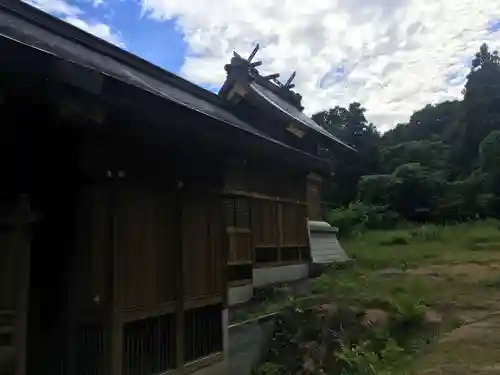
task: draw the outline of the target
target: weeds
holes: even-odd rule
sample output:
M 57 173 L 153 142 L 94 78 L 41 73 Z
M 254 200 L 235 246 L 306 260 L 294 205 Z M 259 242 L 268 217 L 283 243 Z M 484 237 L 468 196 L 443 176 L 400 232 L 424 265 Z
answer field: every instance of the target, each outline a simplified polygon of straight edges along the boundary
M 399 375 L 408 373 L 417 366 L 416 359 L 433 348 L 438 333 L 454 329 L 470 319 L 467 314 L 487 314 L 497 310 L 500 297 L 500 233 L 500 222 L 493 220 L 453 225 L 427 225 L 407 227 L 389 231 L 371 231 L 342 240 L 342 245 L 355 262 L 347 267 L 331 267 L 310 283 L 310 292 L 304 300 L 292 299 L 281 307 L 282 313 L 266 364 L 257 371 L 257 375 Z M 368 311 L 378 311 L 388 317 L 380 324 L 364 325 L 364 317 Z M 311 301 L 329 307 L 325 309 L 311 309 Z M 432 320 L 432 312 L 438 315 L 438 319 Z

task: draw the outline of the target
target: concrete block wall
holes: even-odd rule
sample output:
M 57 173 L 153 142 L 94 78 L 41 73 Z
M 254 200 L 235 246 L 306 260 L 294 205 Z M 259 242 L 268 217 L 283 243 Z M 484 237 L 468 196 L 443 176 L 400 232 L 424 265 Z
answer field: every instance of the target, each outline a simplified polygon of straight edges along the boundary
M 308 278 L 309 274 L 309 263 L 300 263 L 302 264 L 297 264 L 274 267 L 259 268 L 253 269 L 253 287 L 260 287 L 277 283 L 288 282 L 304 279 Z
M 269 344 L 275 328 L 276 314 L 271 314 L 266 316 L 261 317 L 233 325 L 229 327 L 229 345 L 228 374 L 235 375 L 250 375 L 253 367 L 259 365 L 263 360 L 269 348 Z
M 278 283 L 289 282 L 305 279 L 309 277 L 310 272 L 309 263 L 304 263 L 300 264 L 296 264 L 273 267 L 257 268 L 253 269 L 253 279 L 251 284 L 240 286 L 229 287 L 228 292 L 228 302 L 229 306 L 233 306 L 239 304 L 247 302 L 252 298 L 254 288 L 257 288 Z

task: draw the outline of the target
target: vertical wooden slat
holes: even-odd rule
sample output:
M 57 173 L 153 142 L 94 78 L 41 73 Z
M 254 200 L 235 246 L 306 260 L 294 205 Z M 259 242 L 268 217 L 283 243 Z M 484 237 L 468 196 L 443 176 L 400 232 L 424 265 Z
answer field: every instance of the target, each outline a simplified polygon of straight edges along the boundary
M 283 228 L 283 204 L 278 202 L 277 207 L 277 217 L 278 241 L 278 261 L 281 261 L 282 257 L 282 249 L 284 237 Z
M 26 369 L 26 355 L 27 333 L 27 320 L 29 293 L 30 255 L 30 244 L 28 238 L 27 226 L 30 224 L 28 219 L 23 223 L 19 223 L 20 227 L 17 228 L 17 235 L 20 236 L 19 241 L 19 250 L 18 254 L 19 258 L 18 267 L 19 283 L 17 301 L 17 310 L 18 308 L 16 327 L 16 332 L 14 336 L 14 342 L 17 347 L 17 370 L 16 375 L 25 375 Z M 27 196 L 20 197 L 19 208 L 19 212 L 22 217 L 27 218 L 31 215 L 30 208 L 30 204 Z
M 184 361 L 184 344 L 185 340 L 184 317 L 184 275 L 188 270 L 184 268 L 184 258 L 183 244 L 184 240 L 183 236 L 184 230 L 184 214 L 183 205 L 184 207 L 186 197 L 183 188 L 183 183 L 179 180 L 178 185 L 176 204 L 176 217 L 178 218 L 177 223 L 176 233 L 178 233 L 177 242 L 177 257 L 174 257 L 177 259 L 175 271 L 176 273 L 175 294 L 176 298 L 175 319 L 175 325 L 176 365 L 177 368 L 182 368 Z
M 111 375 L 122 375 L 123 327 L 121 320 L 122 299 L 123 294 L 120 273 L 121 269 L 117 245 L 117 238 L 118 234 L 117 229 L 117 216 L 119 213 L 119 198 L 122 193 L 118 182 L 116 176 L 112 176 L 113 179 L 110 185 L 110 205 L 111 209 L 110 216 L 111 226 L 110 224 L 111 232 L 112 255 L 110 272 L 111 278 L 111 288 L 112 292 L 110 301 L 111 301 L 110 336 L 110 353 Z

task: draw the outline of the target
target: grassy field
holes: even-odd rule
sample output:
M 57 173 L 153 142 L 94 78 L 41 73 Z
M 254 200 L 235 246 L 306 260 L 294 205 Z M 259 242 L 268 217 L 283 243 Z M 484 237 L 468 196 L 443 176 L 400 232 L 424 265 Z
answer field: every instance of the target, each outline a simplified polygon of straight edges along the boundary
M 500 221 L 479 221 L 478 222 L 448 226 L 438 226 L 430 225 L 390 231 L 364 233 L 341 241 L 346 252 L 355 260 L 351 266 L 333 268 L 309 283 L 306 289 L 296 294 L 295 301 L 310 301 L 309 305 L 329 303 L 346 306 L 362 306 L 369 314 L 384 310 L 386 306 L 395 306 L 405 314 L 412 309 L 423 307 L 422 313 L 439 325 L 438 336 L 424 344 L 418 342 L 416 350 L 401 349 L 402 354 L 382 364 L 380 374 L 457 375 L 474 374 L 479 375 L 500 374 Z M 278 310 L 287 304 L 286 292 L 263 302 L 252 314 Z M 408 331 L 407 336 L 414 335 Z
M 326 274 L 315 282 L 321 293 L 328 293 L 334 298 L 357 303 L 369 304 L 377 300 L 395 300 L 408 298 L 414 301 L 419 301 L 440 316 L 441 325 L 439 339 L 410 361 L 411 365 L 399 371 L 409 373 L 435 375 L 500 374 L 500 223 L 496 221 L 479 221 L 479 222 L 449 226 L 424 226 L 412 229 L 366 233 L 344 242 L 343 246 L 350 255 L 356 259 L 356 266 L 351 269 Z

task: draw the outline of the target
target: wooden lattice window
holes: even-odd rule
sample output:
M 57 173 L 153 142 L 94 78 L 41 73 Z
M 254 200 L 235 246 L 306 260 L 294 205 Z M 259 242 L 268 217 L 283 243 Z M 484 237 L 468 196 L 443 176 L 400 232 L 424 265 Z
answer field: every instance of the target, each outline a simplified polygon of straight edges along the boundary
M 185 312 L 184 325 L 185 338 L 184 339 L 184 358 L 186 363 L 223 351 L 223 346 L 222 308 L 222 304 L 216 304 L 192 309 Z
M 251 225 L 253 241 L 253 245 L 256 247 L 278 247 L 279 245 L 278 213 L 278 205 L 276 201 L 257 199 L 253 199 L 252 204 Z
M 167 314 L 159 316 L 147 318 L 126 323 L 123 328 L 123 375 L 147 375 L 163 373 L 170 369 L 175 368 L 176 349 L 175 332 L 175 323 L 174 314 Z
M 306 206 L 300 203 L 255 199 L 252 203 L 252 236 L 254 248 L 254 261 L 261 264 L 272 263 L 285 263 L 306 261 L 309 260 L 309 253 L 307 227 L 307 210 Z
M 243 280 L 252 280 L 253 266 L 251 262 L 246 264 L 236 264 L 228 266 L 228 282 L 231 283 L 237 282 Z
M 247 198 L 237 197 L 230 197 L 225 200 L 226 222 L 226 227 L 228 242 L 228 282 L 231 283 L 251 282 L 252 276 L 252 247 L 250 225 L 250 206 Z
M 74 369 L 77 375 L 105 375 L 105 359 L 106 343 L 105 341 L 103 325 L 98 323 L 87 323 L 83 324 L 77 324 L 76 330 L 75 351 L 75 357 L 76 361 Z
M 276 247 L 259 247 L 255 248 L 255 262 L 258 263 L 270 263 L 279 262 L 280 258 L 279 257 L 279 249 Z
M 283 230 L 283 246 L 294 247 L 307 246 L 308 242 L 307 233 L 307 228 L 306 209 L 303 205 L 286 203 L 282 205 L 282 221 L 281 219 Z
M 299 261 L 300 259 L 300 251 L 298 247 L 285 247 L 281 248 L 281 254 L 280 260 L 286 262 L 295 261 Z
M 226 227 L 243 228 L 250 229 L 250 207 L 248 199 L 239 197 L 229 197 L 224 200 L 225 214 Z

